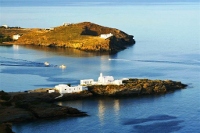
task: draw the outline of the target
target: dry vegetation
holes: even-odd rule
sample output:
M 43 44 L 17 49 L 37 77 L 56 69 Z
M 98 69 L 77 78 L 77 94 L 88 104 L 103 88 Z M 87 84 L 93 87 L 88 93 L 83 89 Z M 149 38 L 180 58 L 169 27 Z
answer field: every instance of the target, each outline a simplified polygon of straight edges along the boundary
M 126 44 L 128 45 L 136 43 L 135 42 L 132 36 L 127 34 L 117 29 L 113 28 L 104 27 L 99 25 L 88 22 L 84 22 L 82 23 L 72 24 L 56 27 L 52 29 L 4 29 L 1 34 L 9 35 L 11 36 L 15 34 L 19 34 L 22 35 L 18 40 L 13 43 L 15 44 L 19 44 L 28 45 L 28 44 L 44 46 L 55 47 L 61 47 L 74 48 L 83 50 L 88 51 L 113 51 L 111 50 L 118 51 L 124 49 Z M 108 39 L 103 39 L 99 37 L 102 34 L 110 34 L 108 33 L 112 33 L 114 36 Z
M 86 35 L 82 35 L 82 33 L 84 29 L 84 25 L 80 25 L 72 24 L 73 25 L 55 27 L 53 30 L 42 30 L 44 31 L 37 30 L 33 30 L 27 34 L 26 34 L 17 41 L 17 43 L 25 44 L 29 44 L 46 45 L 50 46 L 69 47 L 77 48 L 81 47 L 84 49 L 88 49 L 98 46 L 98 44 L 102 44 L 106 42 L 106 40 L 104 39 L 102 39 L 97 36 Z

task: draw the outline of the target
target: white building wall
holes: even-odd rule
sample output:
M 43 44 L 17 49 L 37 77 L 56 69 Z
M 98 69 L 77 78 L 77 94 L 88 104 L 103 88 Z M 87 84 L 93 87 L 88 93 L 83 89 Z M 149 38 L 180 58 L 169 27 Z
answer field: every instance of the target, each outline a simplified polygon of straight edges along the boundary
M 85 80 L 80 80 L 80 85 L 92 85 L 94 81 L 94 79 L 83 79 Z
M 17 35 L 13 35 L 12 39 L 13 37 L 13 40 L 18 40 L 20 36 L 18 33 Z
M 101 34 L 100 37 L 101 38 L 107 39 L 108 38 L 114 35 L 111 33 L 107 34 Z
M 83 85 L 103 85 L 112 84 L 121 85 L 122 84 L 122 80 L 114 80 L 114 77 L 112 76 L 103 76 L 103 75 L 101 72 L 99 78 L 98 76 L 98 81 L 93 81 L 95 80 L 91 79 L 80 80 L 80 84 Z
M 55 90 L 56 88 L 59 92 L 59 93 L 63 94 L 64 93 L 70 93 L 79 92 L 85 90 L 87 90 L 87 87 L 82 86 L 78 85 L 80 86 L 69 87 L 68 85 L 62 84 L 58 84 L 60 85 L 55 86 Z
M 100 75 L 98 79 L 98 83 L 101 84 L 109 84 L 113 82 L 114 81 L 114 77 L 112 76 L 103 76 L 103 74 L 101 72 Z
M 2 27 L 8 28 L 8 25 L 2 25 Z
M 104 83 L 110 83 L 114 81 L 114 77 L 112 76 L 105 76 L 104 79 Z
M 98 79 L 98 81 L 94 81 L 94 79 L 88 79 L 80 80 L 80 85 L 72 87 L 67 86 L 69 85 L 64 84 L 60 84 L 55 86 L 55 89 L 59 91 L 59 93 L 63 94 L 65 93 L 69 93 L 80 92 L 86 90 L 88 90 L 87 85 L 107 85 L 109 84 L 120 85 L 122 84 L 122 80 L 114 80 L 114 77 L 112 76 L 103 76 L 103 75 L 101 72 L 100 75 Z M 82 85 L 86 85 L 87 86 L 82 86 Z
M 48 90 L 48 93 L 54 93 L 56 91 L 54 90 Z
M 113 81 L 113 84 L 120 85 L 122 84 L 122 80 L 117 80 Z

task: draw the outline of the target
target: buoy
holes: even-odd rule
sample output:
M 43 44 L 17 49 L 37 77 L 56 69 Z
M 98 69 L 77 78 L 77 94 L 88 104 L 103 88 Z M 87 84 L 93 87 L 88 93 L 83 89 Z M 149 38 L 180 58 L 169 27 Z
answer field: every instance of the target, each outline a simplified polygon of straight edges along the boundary
M 67 67 L 64 65 L 60 65 L 59 68 L 64 69 Z

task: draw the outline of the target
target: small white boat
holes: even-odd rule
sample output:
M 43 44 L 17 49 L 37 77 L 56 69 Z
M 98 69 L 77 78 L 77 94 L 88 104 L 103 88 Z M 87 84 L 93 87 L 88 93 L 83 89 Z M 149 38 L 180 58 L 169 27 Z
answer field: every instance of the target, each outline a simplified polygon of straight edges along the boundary
M 44 64 L 45 66 L 49 66 L 50 64 L 48 62 L 44 62 Z
M 59 68 L 64 69 L 66 68 L 66 66 L 62 64 L 62 65 L 59 66 Z

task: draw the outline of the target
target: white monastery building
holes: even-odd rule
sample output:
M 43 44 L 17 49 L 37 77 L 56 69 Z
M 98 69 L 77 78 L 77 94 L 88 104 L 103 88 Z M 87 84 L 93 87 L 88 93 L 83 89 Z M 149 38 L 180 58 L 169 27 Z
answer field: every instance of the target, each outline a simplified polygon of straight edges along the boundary
M 98 81 L 94 81 L 93 79 L 88 79 L 80 80 L 80 84 L 83 85 L 87 85 L 85 86 L 90 85 L 106 85 L 110 84 L 117 85 L 121 85 L 122 84 L 122 80 L 114 80 L 114 77 L 112 76 L 103 76 L 103 75 L 101 72 L 99 78 L 98 76 Z
M 15 34 L 17 35 L 13 35 L 12 39 L 14 40 L 18 40 L 20 36 L 19 34 Z
M 80 80 L 80 85 L 92 85 L 94 83 L 94 79 L 83 79 L 85 80 Z
M 114 35 L 111 33 L 108 34 L 102 34 L 101 33 L 100 38 L 106 39 Z
M 78 85 L 78 86 L 71 87 L 65 84 L 58 84 L 60 85 L 56 85 L 55 88 L 55 89 L 59 91 L 60 94 L 69 93 L 80 92 L 84 90 L 87 90 L 87 87 Z
M 94 85 L 120 85 L 122 84 L 122 80 L 114 80 L 114 77 L 112 76 L 103 76 L 103 75 L 101 72 L 99 78 L 98 76 L 98 81 L 94 81 L 94 79 L 88 79 L 80 80 L 80 85 L 71 87 L 65 84 L 60 84 L 55 86 L 55 90 L 59 90 L 57 91 L 61 94 L 68 93 L 80 92 L 86 90 L 88 90 L 87 86 Z M 51 92 L 53 91 L 49 92 L 49 93 L 53 93 Z
M 114 80 L 114 77 L 112 76 L 103 76 L 102 72 L 101 74 L 100 72 L 100 76 L 99 76 L 97 84 L 101 84 L 105 85 L 110 84 L 121 85 L 122 84 L 122 80 Z

